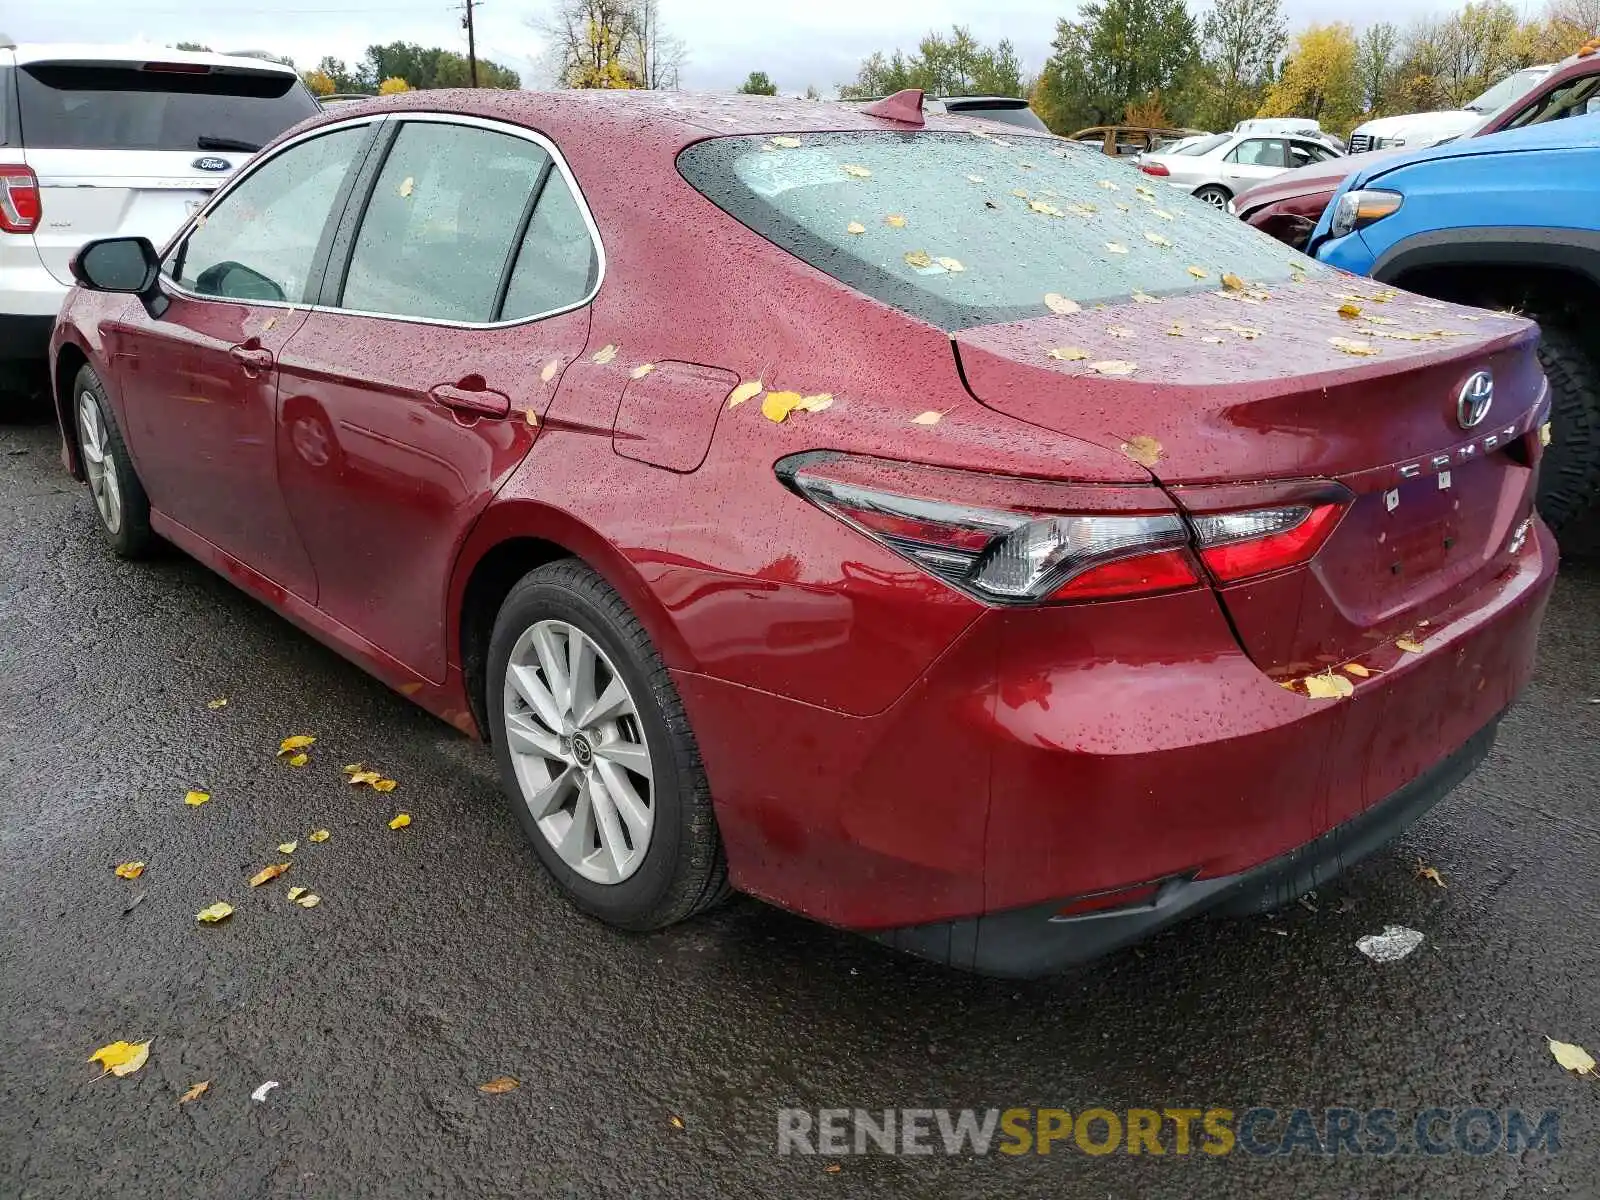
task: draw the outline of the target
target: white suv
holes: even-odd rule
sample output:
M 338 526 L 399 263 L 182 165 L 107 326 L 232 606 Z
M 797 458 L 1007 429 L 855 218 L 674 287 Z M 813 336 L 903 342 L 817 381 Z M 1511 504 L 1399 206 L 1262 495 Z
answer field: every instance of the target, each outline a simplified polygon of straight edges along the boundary
M 0 388 L 30 383 L 44 362 L 52 324 L 72 280 L 68 263 L 87 240 L 114 235 L 145 236 L 159 247 L 252 152 L 290 126 L 321 110 L 292 68 L 259 58 L 183 52 L 152 46 L 16 45 L 0 34 Z

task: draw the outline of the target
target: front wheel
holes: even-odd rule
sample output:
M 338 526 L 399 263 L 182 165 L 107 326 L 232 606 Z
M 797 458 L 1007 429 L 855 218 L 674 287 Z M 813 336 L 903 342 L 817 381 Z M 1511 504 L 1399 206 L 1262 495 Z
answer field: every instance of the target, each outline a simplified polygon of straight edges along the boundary
M 1220 210 L 1225 211 L 1231 198 L 1230 194 L 1226 189 L 1216 185 L 1207 185 L 1198 189 L 1193 193 L 1196 198 Z
M 699 753 L 675 686 L 643 627 L 615 590 L 589 567 L 569 558 L 537 568 L 515 585 L 501 606 L 490 641 L 486 703 L 494 749 L 508 798 L 538 857 L 570 898 L 584 911 L 620 928 L 641 931 L 667 926 L 712 906 L 727 894 L 726 864 Z
M 116 424 L 103 385 L 93 368 L 86 365 L 79 370 L 73 386 L 73 411 L 80 457 L 102 527 L 114 552 L 121 558 L 136 559 L 149 554 L 155 540 L 149 524 L 149 502 Z

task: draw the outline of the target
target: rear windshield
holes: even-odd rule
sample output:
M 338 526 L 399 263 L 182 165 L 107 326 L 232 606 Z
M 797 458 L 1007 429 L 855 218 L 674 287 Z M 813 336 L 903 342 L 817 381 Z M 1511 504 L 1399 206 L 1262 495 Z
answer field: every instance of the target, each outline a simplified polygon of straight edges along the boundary
M 1023 102 L 1005 105 L 990 103 L 964 103 L 954 99 L 945 99 L 946 112 L 980 118 L 1037 132 L 1048 132 L 1048 126 Z
M 1170 153 L 1193 156 L 1202 156 L 1230 140 L 1231 134 L 1218 134 L 1194 140 L 1185 145 L 1172 149 Z
M 320 111 L 310 95 L 293 74 L 273 72 L 225 72 L 189 73 L 119 65 L 71 64 L 34 64 L 18 70 L 18 95 L 23 143 L 34 148 L 164 150 L 254 150 L 297 122 Z
M 1223 272 L 1270 283 L 1315 264 L 1246 224 L 1103 155 L 1086 154 L 1056 139 L 927 132 L 851 132 L 783 137 L 784 146 L 768 138 L 717 138 L 688 147 L 677 160 L 683 176 L 719 207 L 776 245 L 861 292 L 947 330 L 1044 315 L 1043 296 L 1055 292 L 1084 305 L 1124 301 L 1139 291 L 1156 297 L 1216 287 Z

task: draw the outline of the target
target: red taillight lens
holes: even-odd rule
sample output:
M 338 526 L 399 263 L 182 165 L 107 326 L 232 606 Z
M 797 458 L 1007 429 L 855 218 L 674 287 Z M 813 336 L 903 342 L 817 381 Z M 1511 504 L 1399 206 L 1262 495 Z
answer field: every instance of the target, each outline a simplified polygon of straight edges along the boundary
M 1158 162 L 1140 163 L 1140 170 L 1147 174 L 1158 177 L 1168 177 L 1170 173 L 1168 169 L 1165 165 Z
M 11 233 L 31 234 L 36 230 L 41 216 L 41 205 L 38 181 L 31 167 L 5 164 L 0 166 L 0 230 Z
M 778 475 L 803 498 L 953 586 L 990 603 L 1017 604 L 1087 600 L 1144 595 L 1197 586 L 1201 580 L 1190 552 L 1188 530 L 1176 511 L 1138 512 L 1138 504 L 1162 508 L 1166 498 L 1156 489 L 1057 488 L 1042 481 L 1008 480 L 972 473 L 834 455 L 801 455 L 778 464 Z M 1085 499 L 1105 502 L 1105 511 L 1081 511 Z
M 213 67 L 209 65 L 200 63 L 166 62 L 148 62 L 142 65 L 142 69 L 147 72 L 174 74 L 209 74 L 213 72 Z
M 1293 505 L 1240 512 L 1202 515 L 1192 519 L 1199 541 L 1201 558 L 1218 582 L 1232 582 L 1308 563 L 1331 534 L 1345 508 L 1338 503 Z

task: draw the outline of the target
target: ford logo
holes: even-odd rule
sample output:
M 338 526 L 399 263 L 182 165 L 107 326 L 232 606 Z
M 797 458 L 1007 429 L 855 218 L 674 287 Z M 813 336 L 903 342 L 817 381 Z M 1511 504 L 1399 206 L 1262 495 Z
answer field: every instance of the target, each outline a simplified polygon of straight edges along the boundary
M 1457 401 L 1457 418 L 1461 428 L 1470 429 L 1480 424 L 1486 417 L 1492 404 L 1494 385 L 1491 373 L 1487 371 L 1478 371 L 1469 377 L 1461 387 Z
M 191 166 L 195 169 L 214 172 L 230 170 L 232 165 L 229 161 L 223 158 L 212 156 L 203 156 L 192 161 Z

